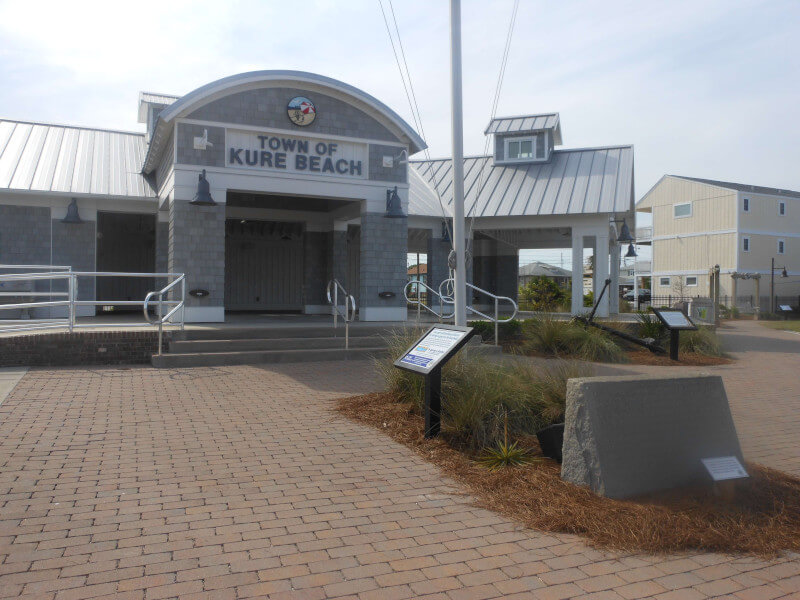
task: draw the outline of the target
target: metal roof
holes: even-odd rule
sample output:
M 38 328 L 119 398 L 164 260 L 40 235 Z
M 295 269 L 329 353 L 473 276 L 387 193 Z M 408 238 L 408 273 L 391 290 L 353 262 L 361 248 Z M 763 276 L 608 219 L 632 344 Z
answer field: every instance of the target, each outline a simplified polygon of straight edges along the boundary
M 727 188 L 743 192 L 747 192 L 761 194 L 783 196 L 795 198 L 800 198 L 800 192 L 796 191 L 743 184 L 714 180 L 682 176 L 678 175 L 668 175 L 672 177 L 720 187 Z
M 554 151 L 548 163 L 509 164 L 495 165 L 492 156 L 467 157 L 464 161 L 465 215 L 478 217 L 570 214 L 623 213 L 633 211 L 633 146 L 611 147 Z M 452 215 L 452 159 L 436 159 L 428 161 L 411 161 L 409 204 L 409 215 L 443 216 L 434 187 L 438 190 L 448 216 Z
M 0 191 L 33 191 L 143 198 L 155 197 L 153 190 L 140 171 L 146 148 L 143 134 L 38 123 L 0 120 Z
M 562 144 L 559 113 L 544 113 L 546 114 L 526 115 L 507 117 L 499 117 L 492 120 L 485 130 L 485 134 L 523 133 L 547 129 L 554 129 L 554 144 L 558 145 Z
M 520 276 L 532 276 L 561 277 L 571 277 L 572 273 L 571 270 L 567 270 L 550 264 L 538 261 L 534 261 L 519 267 L 518 274 Z

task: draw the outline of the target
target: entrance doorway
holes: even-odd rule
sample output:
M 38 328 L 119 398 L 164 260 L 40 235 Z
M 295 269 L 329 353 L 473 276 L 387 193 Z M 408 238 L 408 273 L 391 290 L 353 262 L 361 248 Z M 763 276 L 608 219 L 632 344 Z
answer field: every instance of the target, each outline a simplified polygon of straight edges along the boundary
M 97 212 L 97 238 L 96 271 L 103 272 L 153 273 L 155 268 L 155 238 L 156 216 L 144 214 Z M 98 301 L 108 301 L 108 306 L 113 306 L 115 311 L 141 311 L 141 306 L 114 306 L 115 301 L 143 301 L 147 293 L 156 289 L 155 279 L 134 277 L 98 277 L 96 283 L 96 296 Z M 98 307 L 98 311 L 102 311 L 104 307 Z
M 233 311 L 303 311 L 303 246 L 304 228 L 303 223 L 240 219 L 226 219 L 225 276 L 225 309 Z

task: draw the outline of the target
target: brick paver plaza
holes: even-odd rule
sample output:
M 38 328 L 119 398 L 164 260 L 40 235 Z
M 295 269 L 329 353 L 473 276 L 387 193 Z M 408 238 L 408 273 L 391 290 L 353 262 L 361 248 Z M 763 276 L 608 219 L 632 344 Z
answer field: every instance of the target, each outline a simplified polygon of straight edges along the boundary
M 132 368 L 33 370 L 25 374 L 0 407 L 0 596 L 66 600 L 101 597 L 141 599 L 176 598 L 434 598 L 461 600 L 488 598 L 672 598 L 684 600 L 709 597 L 760 598 L 800 597 L 800 561 L 795 554 L 772 561 L 712 554 L 658 556 L 623 555 L 592 549 L 575 536 L 544 534 L 472 505 L 470 498 L 423 460 L 379 432 L 341 419 L 332 409 L 334 398 L 379 388 L 368 362 L 346 362 L 259 367 L 235 367 L 170 370 Z M 800 377 L 800 336 L 768 330 L 755 323 L 738 323 L 723 335 L 738 359 L 735 365 L 706 369 L 723 375 L 747 457 L 800 475 Z M 620 371 L 641 371 L 647 368 L 621 367 Z

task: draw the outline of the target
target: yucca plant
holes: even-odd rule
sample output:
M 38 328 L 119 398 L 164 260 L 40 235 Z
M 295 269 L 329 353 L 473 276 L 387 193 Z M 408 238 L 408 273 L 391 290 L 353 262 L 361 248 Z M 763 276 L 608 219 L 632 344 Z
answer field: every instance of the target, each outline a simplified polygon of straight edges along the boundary
M 506 410 L 504 422 L 504 439 L 494 447 L 485 449 L 483 454 L 478 458 L 477 462 L 489 470 L 494 471 L 505 467 L 518 466 L 536 461 L 536 459 L 530 456 L 528 450 L 520 447 L 516 441 L 509 445 L 508 438 L 508 414 Z

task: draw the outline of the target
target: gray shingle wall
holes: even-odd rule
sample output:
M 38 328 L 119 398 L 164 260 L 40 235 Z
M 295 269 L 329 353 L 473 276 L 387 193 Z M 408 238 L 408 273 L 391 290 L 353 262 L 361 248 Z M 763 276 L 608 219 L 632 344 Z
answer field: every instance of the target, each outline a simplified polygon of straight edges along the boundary
M 168 266 L 169 238 L 169 223 L 157 221 L 156 225 L 155 258 L 155 272 L 163 273 L 167 272 Z
M 359 300 L 361 306 L 374 307 L 405 307 L 403 288 L 407 281 L 407 257 L 408 227 L 407 218 L 385 218 L 382 213 L 362 213 L 361 221 L 360 293 Z M 395 298 L 383 299 L 377 295 L 384 291 L 394 292 Z
M 498 295 L 508 296 L 516 301 L 518 294 L 518 256 L 497 256 L 495 262 L 495 270 L 497 274 L 496 286 L 496 290 L 489 290 Z
M 317 133 L 399 142 L 396 136 L 374 118 L 344 101 L 316 92 L 296 88 L 276 87 L 249 90 L 232 94 L 211 102 L 191 113 L 188 118 L 193 119 L 235 124 L 249 125 L 287 130 L 306 135 Z M 302 127 L 294 125 L 288 118 L 287 103 L 296 96 L 308 97 L 316 107 L 316 118 L 310 125 Z
M 170 206 L 168 258 L 168 271 L 186 274 L 186 305 L 202 307 L 223 306 L 224 301 L 225 251 L 225 206 L 195 206 L 186 201 L 174 200 Z M 198 288 L 207 290 L 209 295 L 202 298 L 194 298 L 187 292 Z
M 401 162 L 396 158 L 400 153 L 401 149 L 395 146 L 391 146 L 375 144 L 369 144 L 369 179 L 402 183 L 407 182 L 407 162 L 405 155 L 402 157 L 405 162 Z M 383 167 L 383 156 L 391 156 L 395 159 L 392 167 Z
M 177 134 L 177 160 L 178 164 L 225 167 L 225 128 L 192 124 L 178 123 Z M 214 144 L 203 150 L 194 149 L 194 137 L 203 137 L 204 130 L 208 130 L 208 141 Z
M 327 303 L 325 291 L 328 280 L 328 269 L 329 245 L 331 241 L 331 234 L 327 232 L 306 232 L 304 238 L 304 268 L 303 291 L 304 304 L 311 305 L 322 305 Z
M 50 208 L 22 206 L 0 205 L 0 264 L 29 264 L 45 265 L 50 264 Z
M 69 224 L 63 223 L 59 220 L 52 220 L 53 265 L 70 265 L 73 271 L 95 271 L 96 260 L 96 223 L 92 221 L 85 221 L 80 224 Z M 95 300 L 95 279 L 91 277 L 78 277 L 78 300 Z M 57 288 L 55 282 L 53 288 Z

